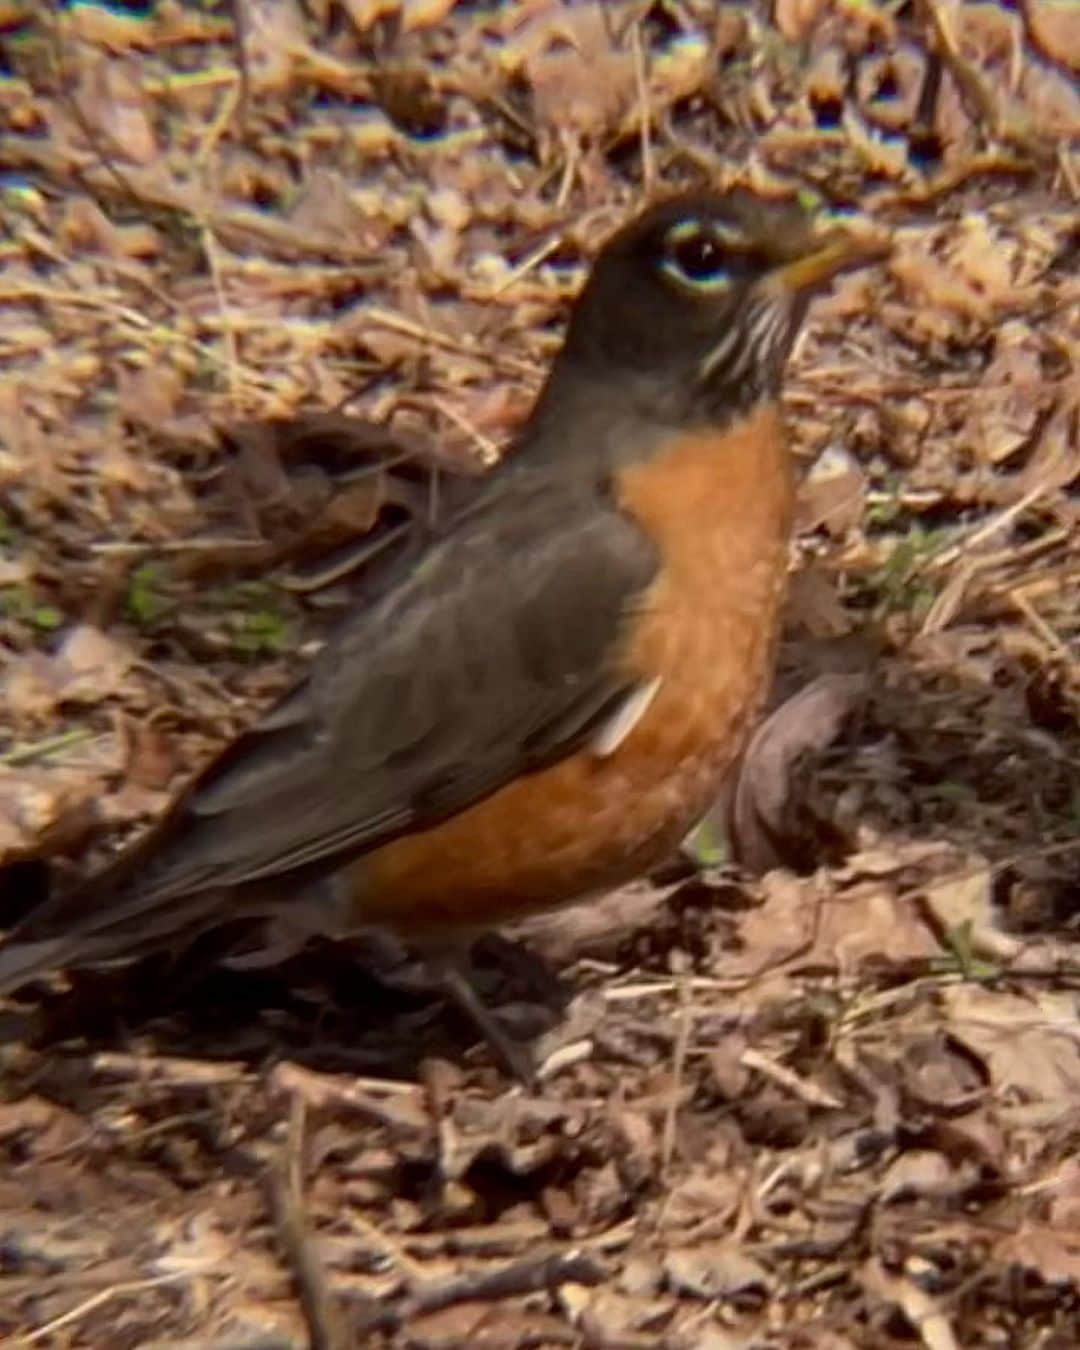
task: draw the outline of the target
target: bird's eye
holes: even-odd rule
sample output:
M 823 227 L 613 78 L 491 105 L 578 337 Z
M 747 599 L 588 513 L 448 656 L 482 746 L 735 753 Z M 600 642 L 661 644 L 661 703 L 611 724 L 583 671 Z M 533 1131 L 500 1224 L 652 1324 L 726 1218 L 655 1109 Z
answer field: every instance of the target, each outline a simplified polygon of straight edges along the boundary
M 695 220 L 679 222 L 670 229 L 665 238 L 661 267 L 665 274 L 672 278 L 683 287 L 714 294 L 725 289 L 731 283 L 726 264 L 726 250 L 716 231 Z

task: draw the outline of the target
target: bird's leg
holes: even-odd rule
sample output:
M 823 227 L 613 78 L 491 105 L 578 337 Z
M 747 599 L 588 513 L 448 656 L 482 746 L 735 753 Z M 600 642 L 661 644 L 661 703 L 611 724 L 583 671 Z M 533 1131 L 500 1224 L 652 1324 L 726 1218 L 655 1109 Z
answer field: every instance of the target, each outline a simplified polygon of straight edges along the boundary
M 528 1089 L 533 1090 L 537 1087 L 536 1071 L 530 1055 L 524 1047 L 510 1037 L 483 1003 L 473 986 L 470 978 L 471 968 L 466 949 L 444 949 L 435 954 L 426 954 L 426 960 L 444 992 L 468 1018 L 478 1030 L 502 1064 Z

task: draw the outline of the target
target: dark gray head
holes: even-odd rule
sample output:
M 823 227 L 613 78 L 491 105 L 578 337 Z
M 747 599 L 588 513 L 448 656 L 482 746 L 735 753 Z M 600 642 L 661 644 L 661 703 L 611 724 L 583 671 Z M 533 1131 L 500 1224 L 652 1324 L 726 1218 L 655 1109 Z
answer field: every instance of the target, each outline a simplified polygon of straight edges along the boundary
M 743 189 L 726 193 L 694 192 L 653 205 L 609 239 L 598 257 L 573 311 L 564 345 L 542 400 L 578 402 L 586 386 L 610 389 L 667 422 L 723 421 L 778 391 L 783 368 L 812 295 L 840 271 L 883 253 L 882 239 L 816 219 L 794 200 L 763 199 Z

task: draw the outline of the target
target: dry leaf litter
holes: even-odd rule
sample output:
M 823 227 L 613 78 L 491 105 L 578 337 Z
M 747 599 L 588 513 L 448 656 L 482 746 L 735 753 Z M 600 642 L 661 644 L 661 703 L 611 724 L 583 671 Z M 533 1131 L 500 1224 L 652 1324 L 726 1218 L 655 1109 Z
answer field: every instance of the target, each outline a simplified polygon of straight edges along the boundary
M 425 995 L 369 978 L 357 950 L 314 949 L 278 969 L 197 968 L 179 990 L 151 970 L 92 976 L 0 1012 L 0 1335 L 9 1346 L 245 1350 L 351 1346 L 744 1350 L 1071 1348 L 1080 1342 L 1080 1071 L 1076 930 L 1080 884 L 1080 178 L 1077 8 L 1061 0 L 957 4 L 955 0 L 456 4 L 449 0 L 253 0 L 69 5 L 0 0 L 0 927 L 43 892 L 98 862 L 158 814 L 178 785 L 285 684 L 376 567 L 499 453 L 530 403 L 594 247 L 648 193 L 681 183 L 741 183 L 869 213 L 896 229 L 895 256 L 818 301 L 787 392 L 804 477 L 790 619 L 773 705 L 731 794 L 694 838 L 698 875 L 646 883 L 527 932 L 528 949 L 558 974 L 559 1013 L 493 950 L 487 995 L 520 1034 L 535 1037 L 543 1086 L 533 1095 L 509 1084 L 448 1012 Z

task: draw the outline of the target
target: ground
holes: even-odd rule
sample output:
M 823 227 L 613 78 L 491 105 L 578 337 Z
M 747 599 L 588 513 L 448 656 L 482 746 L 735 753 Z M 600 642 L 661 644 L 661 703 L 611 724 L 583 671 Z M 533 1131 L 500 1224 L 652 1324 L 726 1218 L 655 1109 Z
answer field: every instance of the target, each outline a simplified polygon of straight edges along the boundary
M 386 544 L 454 489 L 454 472 L 498 454 L 529 404 L 593 249 L 648 194 L 682 182 L 744 183 L 871 216 L 896 232 L 893 257 L 817 302 L 786 394 L 803 476 L 791 606 L 773 712 L 742 766 L 728 837 L 714 820 L 697 835 L 698 877 L 661 879 L 540 924 L 524 940 L 559 978 L 558 998 L 492 958 L 482 967 L 488 998 L 537 1048 L 541 1088 L 514 1086 L 453 1014 L 428 996 L 369 976 L 360 952 L 316 947 L 282 969 L 92 976 L 0 1008 L 0 1334 L 8 1345 L 94 1347 L 579 1347 L 680 1350 L 1073 1347 L 1080 1342 L 1080 951 L 1080 290 L 1077 279 L 1080 12 L 1066 0 L 961 5 L 952 0 L 456 4 L 449 0 L 166 0 L 146 6 L 0 0 L 2 151 L 0 266 L 0 927 L 52 885 L 90 867 L 157 815 L 177 786 L 291 677 L 357 586 L 357 547 Z M 267 420 L 343 411 L 363 420 L 266 427 Z

